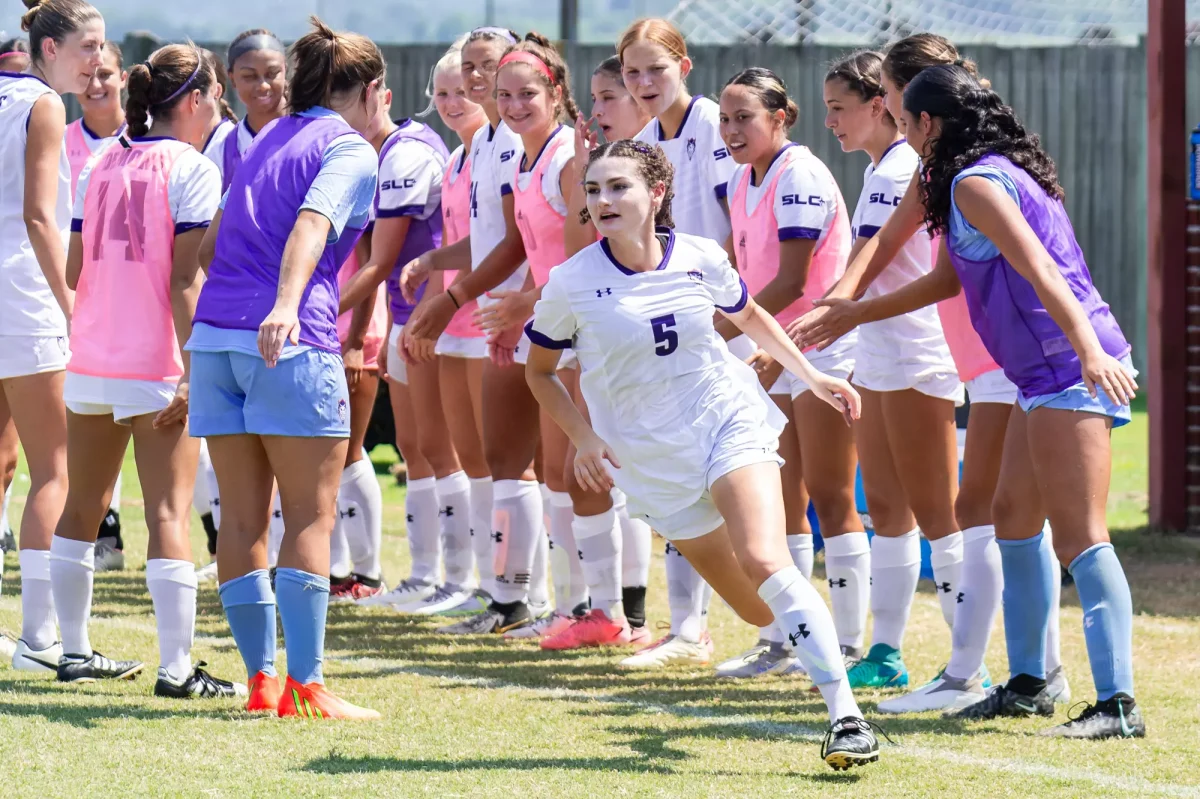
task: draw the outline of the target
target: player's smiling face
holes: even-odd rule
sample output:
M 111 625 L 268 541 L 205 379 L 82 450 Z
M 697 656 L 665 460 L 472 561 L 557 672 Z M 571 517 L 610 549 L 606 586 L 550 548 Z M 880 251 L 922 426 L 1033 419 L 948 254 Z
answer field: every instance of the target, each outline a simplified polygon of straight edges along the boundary
M 610 156 L 594 161 L 588 169 L 584 186 L 588 212 L 598 232 L 606 238 L 619 238 L 636 236 L 653 219 L 666 187 L 661 183 L 653 187 L 648 186 L 639 169 L 638 163 L 633 158 Z
M 125 86 L 126 74 L 121 70 L 115 51 L 105 50 L 102 64 L 92 77 L 85 91 L 77 97 L 85 115 L 112 113 L 121 107 L 121 93 Z
M 505 123 L 518 135 L 526 134 L 548 129 L 554 125 L 556 117 L 556 94 L 532 66 L 520 62 L 506 64 L 496 77 L 496 95 L 497 109 Z
M 434 77 L 434 104 L 443 122 L 452 130 L 461 135 L 471 132 L 484 123 L 484 115 L 481 107 L 467 98 L 461 71 L 439 71 Z
M 783 112 L 771 112 L 763 104 L 756 91 L 750 87 L 739 85 L 729 85 L 722 92 L 720 100 L 720 133 L 730 154 L 738 164 L 753 163 L 761 158 L 773 156 L 780 146 L 777 140 L 782 127 Z
M 835 135 L 845 153 L 864 150 L 873 131 L 882 116 L 883 102 L 881 98 L 872 98 L 869 102 L 850 89 L 846 81 L 840 78 L 834 78 L 824 83 L 824 100 L 826 107 L 825 126 Z
M 250 51 L 241 55 L 233 65 L 232 74 L 234 88 L 241 102 L 249 109 L 260 115 L 268 115 L 276 112 L 283 105 L 287 86 L 285 55 L 274 50 L 263 49 Z
M 683 82 L 691 67 L 690 58 L 678 59 L 663 46 L 649 40 L 641 40 L 626 47 L 622 54 L 622 73 L 626 88 L 642 108 L 653 117 L 658 117 L 668 110 L 678 98 Z
M 497 67 L 504 48 L 500 42 L 486 38 L 482 38 L 467 43 L 462 49 L 462 70 L 463 82 L 469 99 L 483 106 L 493 101 Z

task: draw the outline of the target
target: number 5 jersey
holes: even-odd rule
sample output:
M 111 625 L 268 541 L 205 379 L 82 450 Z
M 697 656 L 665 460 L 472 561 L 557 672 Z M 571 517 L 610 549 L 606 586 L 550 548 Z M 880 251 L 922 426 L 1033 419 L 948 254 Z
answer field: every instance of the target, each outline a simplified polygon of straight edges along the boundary
M 709 487 L 708 468 L 723 454 L 715 449 L 759 447 L 774 453 L 786 420 L 760 386 L 752 369 L 731 354 L 713 327 L 714 308 L 733 314 L 745 307 L 748 291 L 718 242 L 659 228 L 665 256 L 655 271 L 637 272 L 626 269 L 612 255 L 606 239 L 591 245 L 551 272 L 526 332 L 534 344 L 553 349 L 573 348 L 582 367 L 581 386 L 596 433 L 613 448 L 623 468 L 613 471 L 615 482 L 628 495 L 631 512 L 661 517 L 691 507 Z M 752 441 L 732 441 L 721 432 L 735 421 Z

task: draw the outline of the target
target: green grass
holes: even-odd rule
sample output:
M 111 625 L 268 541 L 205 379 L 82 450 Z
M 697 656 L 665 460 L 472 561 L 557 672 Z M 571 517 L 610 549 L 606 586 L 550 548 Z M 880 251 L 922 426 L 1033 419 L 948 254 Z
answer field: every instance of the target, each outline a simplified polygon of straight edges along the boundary
M 1133 588 L 1138 692 L 1151 732 L 1147 740 L 1098 743 L 1051 741 L 1034 736 L 1045 722 L 1013 721 L 967 726 L 932 715 L 884 721 L 898 745 L 885 748 L 880 765 L 848 775 L 833 774 L 817 757 L 818 737 L 826 725 L 825 710 L 804 679 L 775 679 L 751 684 L 718 682 L 703 667 L 647 676 L 615 671 L 615 653 L 553 653 L 493 639 L 449 642 L 432 634 L 434 622 L 418 623 L 370 609 L 335 607 L 330 616 L 326 673 L 336 692 L 385 714 L 379 724 L 339 725 L 249 717 L 231 702 L 170 702 L 151 697 L 152 668 L 135 682 L 80 687 L 0 668 L 0 739 L 6 741 L 0 796 L 60 795 L 245 797 L 362 795 L 379 796 L 693 797 L 798 796 L 852 792 L 858 797 L 940 796 L 1200 796 L 1197 749 L 1200 666 L 1200 545 L 1145 533 L 1146 423 L 1143 413 L 1116 435 L 1110 522 Z M 142 570 L 146 532 L 131 460 L 122 510 L 130 563 L 125 573 L 97 576 L 92 640 L 101 651 L 157 664 L 154 628 Z M 948 634 L 929 585 L 921 586 L 906 639 L 906 658 L 915 680 L 931 677 L 948 653 Z M 242 668 L 213 588 L 201 588 L 196 655 L 218 675 L 241 678 Z M 1064 593 L 1064 654 L 1075 692 L 1084 699 L 1091 693 L 1077 597 L 1072 589 Z M 400 488 L 382 473 L 387 509 L 385 569 L 392 578 L 407 573 Z M 720 658 L 746 648 L 756 635 L 718 601 L 713 604 L 711 625 Z M 17 558 L 10 554 L 0 612 L 0 628 L 19 628 Z M 651 620 L 667 618 L 661 564 L 655 563 L 650 594 Z M 988 661 L 994 675 L 1006 674 L 1003 636 L 997 627 Z M 868 715 L 887 693 L 865 692 L 860 698 Z M 202 557 L 202 536 L 196 533 L 195 555 Z M 23 501 L 18 497 L 11 514 L 18 519 Z

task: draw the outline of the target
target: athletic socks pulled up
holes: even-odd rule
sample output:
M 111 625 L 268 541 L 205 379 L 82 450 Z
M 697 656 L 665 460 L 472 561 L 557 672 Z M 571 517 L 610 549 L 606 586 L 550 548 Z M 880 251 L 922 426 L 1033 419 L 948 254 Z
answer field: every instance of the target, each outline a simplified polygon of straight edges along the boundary
M 651 561 L 652 533 L 650 525 L 643 520 L 630 517 L 625 494 L 615 487 L 611 492 L 613 500 L 613 509 L 616 514 L 621 533 L 622 586 L 628 588 L 644 588 L 648 586 Z M 630 610 L 627 604 L 625 610 L 628 619 Z
M 285 532 L 285 527 L 281 499 L 278 490 L 276 490 L 272 502 L 272 510 L 268 530 L 268 566 L 273 569 L 277 566 L 278 558 Z
M 283 626 L 288 675 L 301 684 L 323 683 L 322 667 L 330 583 L 326 577 L 291 568 L 281 567 L 276 572 L 276 594 L 280 619 Z
M 1024 674 L 1043 681 L 1046 676 L 1045 661 L 1046 639 L 1052 601 L 1053 583 L 1061 579 L 1058 565 L 1047 537 L 1040 533 L 1031 538 L 1022 540 L 998 540 L 1002 566 L 1004 583 L 1002 595 L 1006 643 L 1010 667 L 1010 673 L 1014 676 Z
M 545 522 L 549 538 L 550 571 L 554 587 L 555 608 L 561 614 L 570 615 L 575 607 L 588 600 L 587 586 L 582 570 L 579 551 L 573 530 L 574 514 L 571 498 L 568 493 L 547 490 L 543 495 Z
M 540 536 L 546 536 L 543 527 L 543 503 L 538 483 L 534 481 L 510 480 L 494 480 L 494 491 L 492 535 L 496 581 L 493 596 L 499 603 L 523 602 L 527 597 Z
M 193 564 L 189 561 L 165 559 L 150 559 L 146 565 L 146 582 L 153 604 L 156 622 L 160 664 L 175 682 L 182 682 L 191 674 L 192 666 L 190 654 L 194 638 L 196 611 L 197 580 Z
M 382 538 L 383 501 L 382 492 L 371 461 L 365 456 L 344 469 L 341 475 L 337 499 L 338 523 L 345 537 L 348 557 L 353 573 L 373 579 L 379 579 L 381 572 L 380 562 Z
M 445 568 L 446 582 L 458 586 L 470 584 L 473 576 L 474 554 L 471 538 L 471 482 L 463 470 L 437 479 L 436 484 Z
M 92 603 L 94 572 L 94 556 L 95 544 L 63 538 L 55 535 L 52 539 L 49 555 L 49 573 L 61 632 L 64 654 L 89 656 L 93 653 L 88 633 L 88 624 Z
M 491 536 L 493 505 L 493 480 L 489 477 L 484 478 L 470 478 L 470 530 L 475 563 L 479 577 L 479 587 L 491 593 L 494 587 L 494 575 L 493 542 Z
M 330 539 L 330 559 L 329 574 L 332 580 L 343 580 L 349 577 L 353 567 L 350 558 L 349 546 L 344 516 L 342 514 L 341 502 L 339 502 Z
M 814 563 L 814 549 L 813 538 L 811 534 L 803 534 L 799 535 L 787 535 L 786 540 L 793 563 L 804 577 L 811 581 Z
M 707 600 L 710 595 L 706 592 L 707 584 L 695 569 L 677 549 L 667 541 L 665 562 L 668 585 L 668 596 L 670 612 L 670 633 L 693 643 L 700 641 L 706 626 Z
M 1074 559 L 1067 569 L 1075 580 L 1083 612 L 1084 635 L 1098 699 L 1103 702 L 1120 693 L 1133 697 L 1132 616 L 1132 602 L 1127 580 L 1115 551 L 1109 542 L 1091 546 Z
M 871 541 L 871 611 L 874 617 L 873 644 L 881 643 L 900 650 L 919 577 L 921 554 L 919 530 L 915 529 L 901 536 L 890 538 L 877 535 Z
M 870 598 L 871 548 L 867 534 L 863 532 L 852 532 L 825 539 L 825 554 L 826 572 L 830 589 L 832 614 L 840 645 L 861 650 L 864 644 L 867 614 Z
M 602 610 L 611 619 L 621 615 L 619 610 L 622 598 L 621 573 L 621 532 L 615 511 L 611 510 L 592 516 L 575 516 L 572 527 L 579 550 L 584 575 L 593 608 Z
M 934 576 L 935 588 L 941 607 L 943 617 L 948 626 L 953 630 L 961 583 L 964 544 L 962 532 L 955 532 L 935 540 L 930 540 L 931 552 L 931 564 Z
M 248 678 L 262 672 L 272 676 L 276 675 L 275 663 L 277 634 L 276 621 L 276 599 L 272 589 L 268 570 L 260 569 L 231 580 L 219 586 L 219 594 L 232 634 L 245 664 Z
M 549 580 L 550 568 L 550 544 L 548 535 L 543 524 L 537 537 L 536 542 L 527 595 L 527 600 L 530 605 L 539 610 L 548 609 L 550 601 L 550 584 Z
M 440 540 L 441 536 L 438 501 L 435 477 L 408 480 L 405 500 L 406 526 L 412 564 L 411 569 L 411 580 L 432 584 L 439 582 L 441 551 Z
M 43 650 L 58 641 L 57 618 L 52 587 L 49 551 L 23 549 L 18 553 L 21 572 L 22 638 L 32 649 Z
M 947 675 L 961 679 L 967 679 L 975 675 L 982 666 L 991 631 L 1000 605 L 1003 583 L 1003 576 L 1000 550 L 995 538 L 995 529 L 993 524 L 969 528 L 962 532 L 963 554 L 960 587 L 952 632 L 952 653 L 946 669 Z
M 848 717 L 862 717 L 850 688 L 832 618 L 821 597 L 809 580 L 805 579 L 799 569 L 793 566 L 782 569 L 769 577 L 758 589 L 758 594 L 770 608 L 776 619 L 776 625 L 785 633 L 788 643 L 820 691 L 828 706 L 831 722 Z
M 1053 581 L 1051 588 L 1051 610 L 1047 627 L 1045 662 L 1046 666 L 1046 674 L 1049 675 L 1062 666 L 1060 631 L 1060 611 L 1062 583 L 1061 579 Z M 1047 538 L 1051 550 L 1053 553 L 1053 542 L 1050 524 L 1047 519 L 1043 527 L 1043 533 Z

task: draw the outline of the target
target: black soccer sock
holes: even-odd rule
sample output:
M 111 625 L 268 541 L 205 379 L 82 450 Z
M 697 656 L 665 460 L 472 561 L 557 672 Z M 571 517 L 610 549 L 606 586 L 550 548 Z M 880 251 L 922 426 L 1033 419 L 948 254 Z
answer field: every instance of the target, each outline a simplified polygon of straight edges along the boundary
M 207 537 L 207 549 L 211 557 L 216 557 L 218 531 L 211 513 L 206 513 L 201 516 L 201 520 Z
M 645 609 L 647 586 L 637 586 L 631 587 L 627 586 L 622 588 L 622 602 L 626 618 L 631 628 L 642 628 L 646 622 L 646 613 Z

